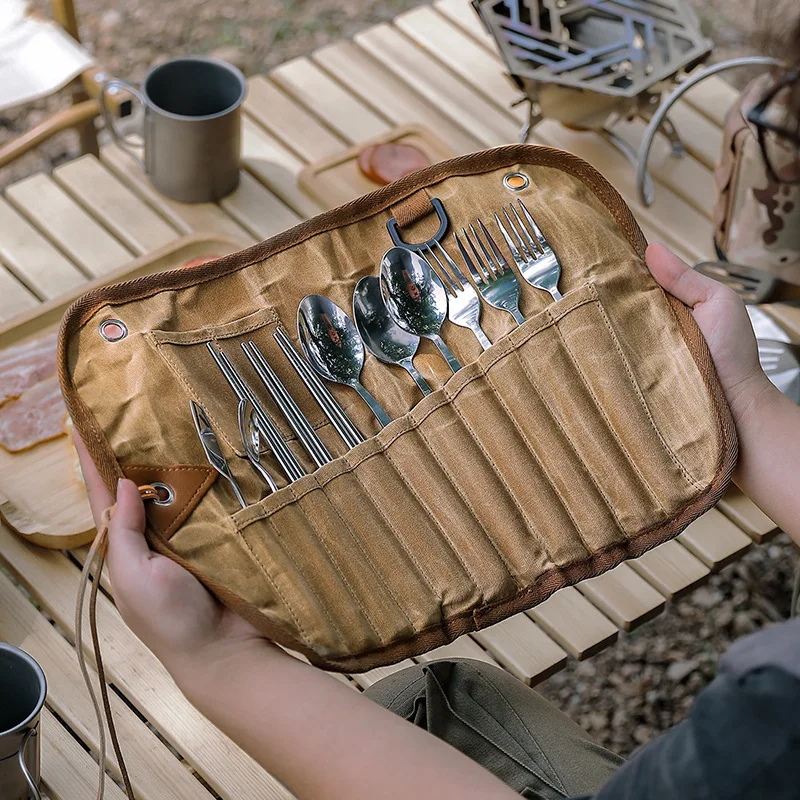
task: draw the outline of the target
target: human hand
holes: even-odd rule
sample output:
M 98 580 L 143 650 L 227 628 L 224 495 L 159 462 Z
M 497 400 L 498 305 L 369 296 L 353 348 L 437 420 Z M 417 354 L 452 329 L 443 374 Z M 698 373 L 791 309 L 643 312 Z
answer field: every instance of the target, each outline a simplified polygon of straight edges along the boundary
M 653 244 L 647 248 L 646 263 L 656 281 L 667 291 L 692 309 L 692 313 L 709 347 L 718 375 L 738 428 L 745 424 L 762 397 L 770 394 L 775 390 L 760 366 L 755 336 L 743 302 L 733 290 L 693 270 L 663 245 Z
M 130 628 L 164 665 L 179 685 L 197 678 L 198 669 L 220 672 L 219 665 L 249 649 L 270 646 L 258 631 L 217 601 L 194 576 L 170 559 L 151 551 L 144 536 L 145 520 L 144 504 L 134 481 L 120 479 L 117 489 L 116 506 L 109 526 L 107 563 L 115 601 L 121 615 Z M 95 523 L 99 525 L 103 512 L 115 502 L 102 480 L 82 441 L 76 434 L 75 442 Z

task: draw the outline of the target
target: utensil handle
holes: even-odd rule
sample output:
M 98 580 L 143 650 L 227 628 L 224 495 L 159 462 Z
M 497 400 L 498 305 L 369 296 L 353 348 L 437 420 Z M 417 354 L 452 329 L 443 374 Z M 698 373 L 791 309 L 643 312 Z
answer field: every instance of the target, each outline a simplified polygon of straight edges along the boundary
M 374 397 L 361 383 L 356 382 L 351 384 L 368 406 L 375 416 L 383 428 L 391 422 L 391 418 Z
M 480 326 L 481 325 L 476 325 L 472 330 L 484 350 L 488 350 L 492 345 L 492 344 L 488 337 Z
M 18 756 L 19 766 L 22 773 L 28 786 L 31 797 L 31 800 L 41 800 L 41 795 L 34 779 L 29 770 L 25 761 L 25 753 L 26 747 L 29 741 L 38 734 L 37 728 L 30 728 L 26 733 L 20 745 L 18 752 Z
M 424 396 L 426 396 L 432 393 L 432 389 L 421 374 L 413 364 L 412 360 L 410 359 L 398 363 L 411 375 Z
M 557 302 L 563 299 L 563 294 L 556 288 L 554 288 L 549 290 L 552 296 L 554 301 Z
M 106 93 L 113 88 L 120 88 L 124 89 L 134 96 L 142 105 L 146 106 L 144 97 L 136 87 L 125 81 L 114 78 L 103 83 L 99 91 L 100 106 L 106 127 L 117 145 L 138 163 L 143 172 L 147 173 L 147 168 L 145 163 L 137 154 L 125 138 L 119 134 L 115 126 L 114 119 L 106 101 Z
M 273 493 L 279 491 L 276 483 L 270 474 L 260 462 L 253 459 L 249 459 L 251 464 Z
M 462 366 L 458 360 L 443 340 L 440 335 L 431 335 L 429 337 L 437 347 L 454 373 L 461 369 Z
M 520 327 L 526 321 L 524 317 L 518 308 L 510 308 L 509 312 L 517 323 Z
M 238 501 L 243 509 L 247 507 L 247 503 L 244 497 L 238 484 L 233 476 L 220 473 L 227 479 Z

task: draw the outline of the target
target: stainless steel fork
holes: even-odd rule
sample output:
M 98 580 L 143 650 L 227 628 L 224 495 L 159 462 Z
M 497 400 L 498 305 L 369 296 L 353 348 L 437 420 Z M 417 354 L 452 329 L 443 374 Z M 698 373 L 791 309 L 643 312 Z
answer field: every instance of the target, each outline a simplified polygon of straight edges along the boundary
M 479 235 L 473 224 L 469 224 L 469 232 L 462 227 L 462 235 L 472 253 L 471 257 L 458 235 L 455 236 L 460 253 L 481 295 L 488 304 L 498 309 L 506 311 L 521 325 L 525 320 L 519 309 L 520 286 L 517 277 L 501 253 L 496 243 L 481 220 L 476 221 L 484 238 Z M 478 248 L 484 253 L 482 258 Z
M 429 259 L 430 267 L 434 268 L 430 258 L 434 260 L 439 268 L 438 272 L 448 294 L 448 318 L 455 324 L 471 330 L 485 351 L 491 347 L 491 343 L 480 325 L 480 300 L 476 291 L 457 265 L 439 242 L 435 241 L 436 252 L 427 244 L 426 249 Z M 442 263 L 436 251 L 441 255 L 445 263 Z
M 562 295 L 558 289 L 558 283 L 561 272 L 561 266 L 555 253 L 548 243 L 532 216 L 521 200 L 516 200 L 526 221 L 521 218 L 516 206 L 512 204 L 509 208 L 516 222 L 512 218 L 506 208 L 502 209 L 508 227 L 513 233 L 513 238 L 501 220 L 499 215 L 495 213 L 495 220 L 518 268 L 523 277 L 530 285 L 550 293 L 555 301 L 562 299 Z

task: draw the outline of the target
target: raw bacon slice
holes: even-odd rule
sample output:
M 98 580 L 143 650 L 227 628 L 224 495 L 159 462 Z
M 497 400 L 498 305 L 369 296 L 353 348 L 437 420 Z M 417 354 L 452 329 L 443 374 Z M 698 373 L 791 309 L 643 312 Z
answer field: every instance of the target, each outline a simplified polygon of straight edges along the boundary
M 384 186 L 412 172 L 430 165 L 431 161 L 425 153 L 415 146 L 399 143 L 382 143 L 365 148 L 360 154 L 358 161 L 359 168 L 364 175 L 374 182 Z
M 11 452 L 17 452 L 28 449 L 42 442 L 64 435 L 67 412 L 61 393 L 58 378 L 54 376 L 37 384 L 23 393 L 20 397 L 5 404 L 0 410 L 0 446 Z
M 21 395 L 36 384 L 57 374 L 57 331 L 43 337 L 5 350 L 0 353 L 0 406 L 12 399 Z

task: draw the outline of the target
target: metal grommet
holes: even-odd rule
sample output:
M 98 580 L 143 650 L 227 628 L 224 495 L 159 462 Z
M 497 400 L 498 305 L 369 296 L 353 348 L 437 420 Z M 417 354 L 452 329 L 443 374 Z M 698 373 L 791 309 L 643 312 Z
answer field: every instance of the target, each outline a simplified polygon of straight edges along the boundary
M 160 482 L 151 482 L 150 485 L 159 492 L 159 498 L 152 501 L 156 506 L 169 506 L 174 502 L 175 496 L 174 490 L 167 484 Z
M 530 179 L 526 174 L 519 172 L 513 172 L 511 173 L 507 173 L 503 178 L 503 184 L 505 188 L 515 192 L 525 190 L 530 184 Z
M 116 342 L 125 338 L 128 334 L 128 330 L 124 323 L 117 319 L 107 319 L 102 322 L 99 327 L 100 336 L 109 342 Z

